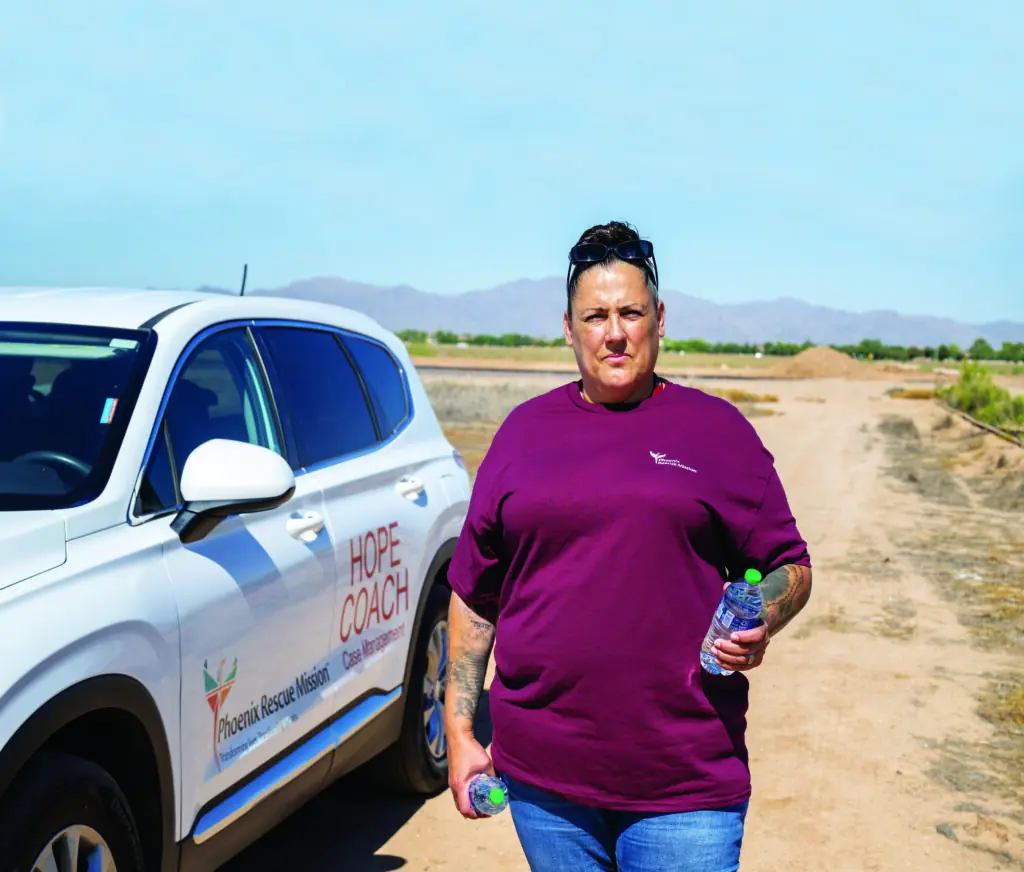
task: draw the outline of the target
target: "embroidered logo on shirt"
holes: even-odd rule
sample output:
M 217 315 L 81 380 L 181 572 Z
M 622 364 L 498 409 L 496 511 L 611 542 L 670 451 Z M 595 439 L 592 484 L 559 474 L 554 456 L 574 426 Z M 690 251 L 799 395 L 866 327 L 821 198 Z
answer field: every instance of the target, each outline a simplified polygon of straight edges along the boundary
M 657 465 L 667 465 L 672 466 L 696 473 L 696 470 L 674 459 L 669 459 L 665 454 L 651 451 L 650 454 Z

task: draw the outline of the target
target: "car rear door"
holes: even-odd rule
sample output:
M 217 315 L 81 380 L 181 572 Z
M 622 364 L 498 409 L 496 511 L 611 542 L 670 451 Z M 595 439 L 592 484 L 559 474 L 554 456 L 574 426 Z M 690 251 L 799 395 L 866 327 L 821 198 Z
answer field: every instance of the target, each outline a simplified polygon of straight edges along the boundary
M 277 394 L 296 440 L 302 476 L 313 475 L 322 493 L 337 560 L 337 584 L 331 644 L 331 678 L 339 683 L 338 710 L 366 697 L 382 706 L 392 700 L 401 685 L 423 578 L 427 536 L 444 496 L 436 472 L 428 469 L 417 446 L 399 438 L 411 414 L 407 384 L 386 348 L 368 337 L 346 331 L 282 325 L 257 325 L 256 335 Z
M 187 355 L 170 388 L 165 410 L 157 426 L 136 503 L 137 522 L 161 528 L 163 556 L 177 600 L 181 638 L 182 798 L 186 827 L 196 818 L 196 841 L 206 840 L 232 821 L 239 791 L 261 767 L 328 718 L 332 704 L 321 693 L 329 681 L 327 659 L 335 591 L 334 548 L 323 525 L 323 495 L 312 478 L 299 478 L 293 497 L 276 510 L 228 517 L 203 539 L 184 545 L 169 527 L 180 502 L 178 482 L 189 453 L 208 439 L 225 438 L 260 445 L 285 454 L 282 436 L 256 350 L 246 327 L 220 329 L 197 343 Z

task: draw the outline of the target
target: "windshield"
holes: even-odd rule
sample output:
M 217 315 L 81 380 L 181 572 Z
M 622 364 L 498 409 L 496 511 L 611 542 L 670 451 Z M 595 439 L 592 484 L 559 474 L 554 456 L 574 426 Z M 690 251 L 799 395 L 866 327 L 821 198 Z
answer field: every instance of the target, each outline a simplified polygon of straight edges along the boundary
M 0 510 L 52 509 L 70 506 L 96 498 L 107 480 L 151 354 L 149 331 L 116 330 L 58 325 L 0 324 Z

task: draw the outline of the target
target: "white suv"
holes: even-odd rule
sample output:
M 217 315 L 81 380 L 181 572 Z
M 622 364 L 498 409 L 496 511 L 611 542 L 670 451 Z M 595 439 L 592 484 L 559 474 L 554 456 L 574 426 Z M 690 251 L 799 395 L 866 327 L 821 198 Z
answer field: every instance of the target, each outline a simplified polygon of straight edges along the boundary
M 446 672 L 447 566 L 467 510 L 470 484 L 461 459 L 444 436 L 402 342 L 367 317 L 339 307 L 296 300 L 182 292 L 1 289 L 0 294 L 0 637 L 0 872 L 213 870 L 335 779 L 365 762 L 402 789 L 431 794 L 446 787 L 447 767 L 442 711 Z

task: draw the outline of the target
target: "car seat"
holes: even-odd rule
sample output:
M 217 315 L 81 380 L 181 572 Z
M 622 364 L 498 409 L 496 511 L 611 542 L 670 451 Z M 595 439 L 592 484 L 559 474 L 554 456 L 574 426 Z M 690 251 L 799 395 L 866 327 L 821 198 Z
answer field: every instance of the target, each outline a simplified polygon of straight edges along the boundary
M 0 461 L 6 461 L 35 448 L 32 423 L 34 378 L 32 374 L 33 358 L 0 356 L 0 409 L 2 413 L 0 428 Z

